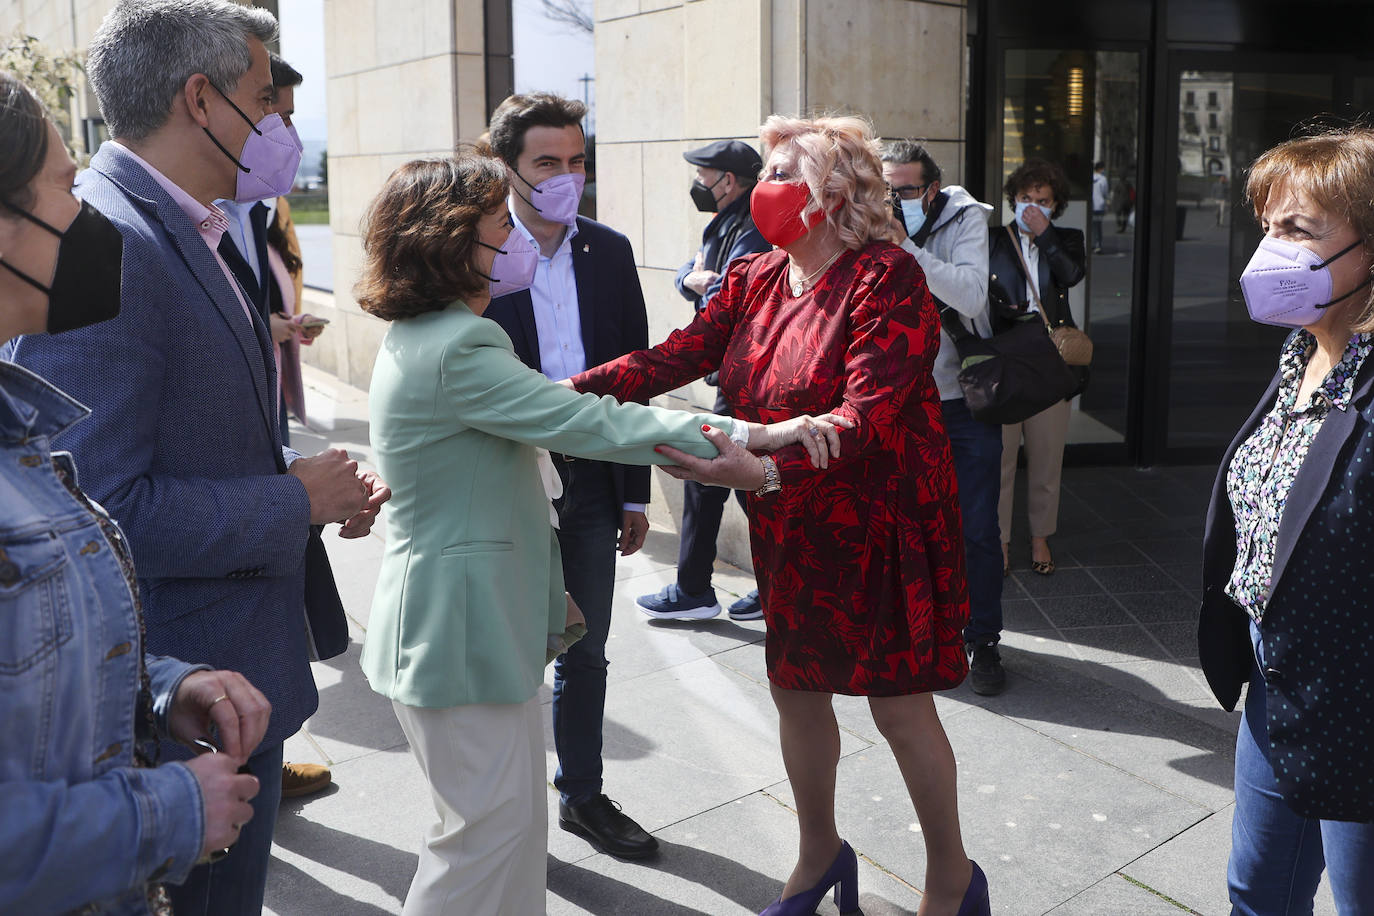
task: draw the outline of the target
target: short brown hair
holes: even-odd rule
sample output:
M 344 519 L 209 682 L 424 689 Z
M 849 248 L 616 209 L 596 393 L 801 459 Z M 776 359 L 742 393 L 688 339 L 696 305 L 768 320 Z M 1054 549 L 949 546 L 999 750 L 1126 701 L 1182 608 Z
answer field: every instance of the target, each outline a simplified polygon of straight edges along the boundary
M 559 128 L 576 126 L 581 130 L 581 123 L 588 110 L 583 102 L 546 92 L 510 95 L 493 112 L 489 127 L 490 145 L 496 155 L 513 168 L 524 147 L 524 137 L 530 128 L 540 126 Z
M 1017 202 L 1016 197 L 1024 189 L 1041 185 L 1049 186 L 1055 198 L 1055 206 L 1051 214 L 1051 219 L 1058 218 L 1066 207 L 1070 194 L 1069 182 L 1063 170 L 1056 164 L 1040 158 L 1030 158 L 1010 174 L 1004 186 L 1004 192 L 1010 206 L 1014 210 Z
M 509 182 L 499 161 L 468 151 L 461 151 L 452 158 L 412 160 L 394 171 L 367 211 L 363 227 L 364 267 L 353 294 L 363 310 L 385 320 L 398 320 L 445 308 L 455 300 L 480 293 L 490 282 L 473 268 L 472 259 L 480 218 L 505 202 Z
M 1365 252 L 1374 251 L 1374 128 L 1355 127 L 1327 130 L 1286 141 L 1263 153 L 1250 167 L 1245 188 L 1245 197 L 1259 220 L 1271 195 L 1280 187 L 1298 191 L 1319 207 L 1348 221 L 1363 240 Z M 1359 333 L 1374 331 L 1374 290 L 1372 290 L 1352 320 L 1352 331 Z

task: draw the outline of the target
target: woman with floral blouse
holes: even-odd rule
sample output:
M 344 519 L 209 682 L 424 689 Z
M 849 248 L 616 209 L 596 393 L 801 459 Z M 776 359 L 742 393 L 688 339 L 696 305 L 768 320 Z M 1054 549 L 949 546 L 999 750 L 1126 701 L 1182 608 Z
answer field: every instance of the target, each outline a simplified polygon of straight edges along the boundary
M 1290 140 L 1263 154 L 1251 168 L 1246 190 L 1264 236 L 1239 281 L 1252 319 L 1295 329 L 1280 351 L 1278 371 L 1225 456 L 1212 496 L 1204 542 L 1204 587 L 1199 638 L 1202 666 L 1223 707 L 1234 709 L 1244 684 L 1249 684 L 1236 750 L 1233 843 L 1227 875 L 1234 913 L 1258 916 L 1312 911 L 1312 901 L 1325 868 L 1341 915 L 1374 913 L 1374 712 L 1374 596 L 1374 359 L 1374 293 L 1374 129 L 1353 129 Z

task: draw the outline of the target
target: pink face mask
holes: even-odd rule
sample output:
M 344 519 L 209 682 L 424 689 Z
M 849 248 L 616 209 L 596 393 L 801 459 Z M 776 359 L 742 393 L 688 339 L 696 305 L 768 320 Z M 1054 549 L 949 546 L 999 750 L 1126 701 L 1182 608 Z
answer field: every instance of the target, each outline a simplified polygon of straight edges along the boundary
M 287 126 L 279 114 L 269 114 L 256 124 L 225 93 L 212 83 L 213 87 L 252 128 L 238 157 L 233 156 L 207 128 L 202 128 L 215 144 L 238 167 L 235 202 L 250 203 L 273 198 L 287 194 L 292 190 L 302 156 L 303 146 L 293 126 Z
M 528 289 L 532 285 L 538 264 L 539 252 L 523 233 L 512 229 L 503 247 L 495 247 L 479 241 L 478 244 L 496 252 L 489 274 L 482 274 L 490 280 L 490 295 L 494 298 Z
M 572 172 L 554 176 L 536 185 L 531 185 L 518 172 L 512 169 L 518 179 L 530 189 L 530 196 L 519 195 L 546 220 L 572 227 L 575 223 L 586 180 L 585 174 Z
M 1325 309 L 1346 299 L 1371 282 L 1369 277 L 1353 289 L 1333 299 L 1333 281 L 1329 265 L 1361 244 L 1359 240 L 1324 261 L 1307 247 L 1266 236 L 1262 238 L 1256 251 L 1240 276 L 1240 284 L 1250 317 L 1256 322 L 1284 327 L 1305 327 L 1320 321 Z

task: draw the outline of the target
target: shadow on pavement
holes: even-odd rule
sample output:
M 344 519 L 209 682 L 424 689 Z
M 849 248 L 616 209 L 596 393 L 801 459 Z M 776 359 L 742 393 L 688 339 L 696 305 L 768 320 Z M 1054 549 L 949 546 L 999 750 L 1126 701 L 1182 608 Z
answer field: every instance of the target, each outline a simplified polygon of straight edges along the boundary
M 285 800 L 279 814 L 274 835 L 274 845 L 348 875 L 363 876 L 395 900 L 404 900 L 418 862 L 418 855 L 352 833 L 339 830 L 297 815 L 305 800 Z M 274 856 L 266 906 L 279 913 L 300 912 L 302 901 L 309 901 L 309 912 L 369 915 L 392 912 L 358 900 L 338 891 L 290 863 Z

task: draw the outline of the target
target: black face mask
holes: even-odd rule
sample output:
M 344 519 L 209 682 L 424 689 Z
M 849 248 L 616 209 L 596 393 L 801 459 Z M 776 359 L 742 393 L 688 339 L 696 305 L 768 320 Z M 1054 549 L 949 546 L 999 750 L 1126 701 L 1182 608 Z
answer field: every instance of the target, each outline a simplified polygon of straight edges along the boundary
M 4 201 L 0 201 L 5 207 L 59 238 L 59 248 L 52 286 L 46 286 L 0 258 L 0 266 L 47 295 L 49 300 L 47 332 L 54 335 L 116 317 L 120 308 L 123 238 L 110 220 L 83 200 L 81 210 L 64 233 L 33 215 Z
M 690 195 L 693 202 L 699 211 L 713 213 L 718 211 L 719 203 L 713 193 L 713 188 L 724 179 L 726 173 L 722 172 L 721 176 L 712 184 L 708 186 L 699 179 L 694 179 L 691 186 Z

